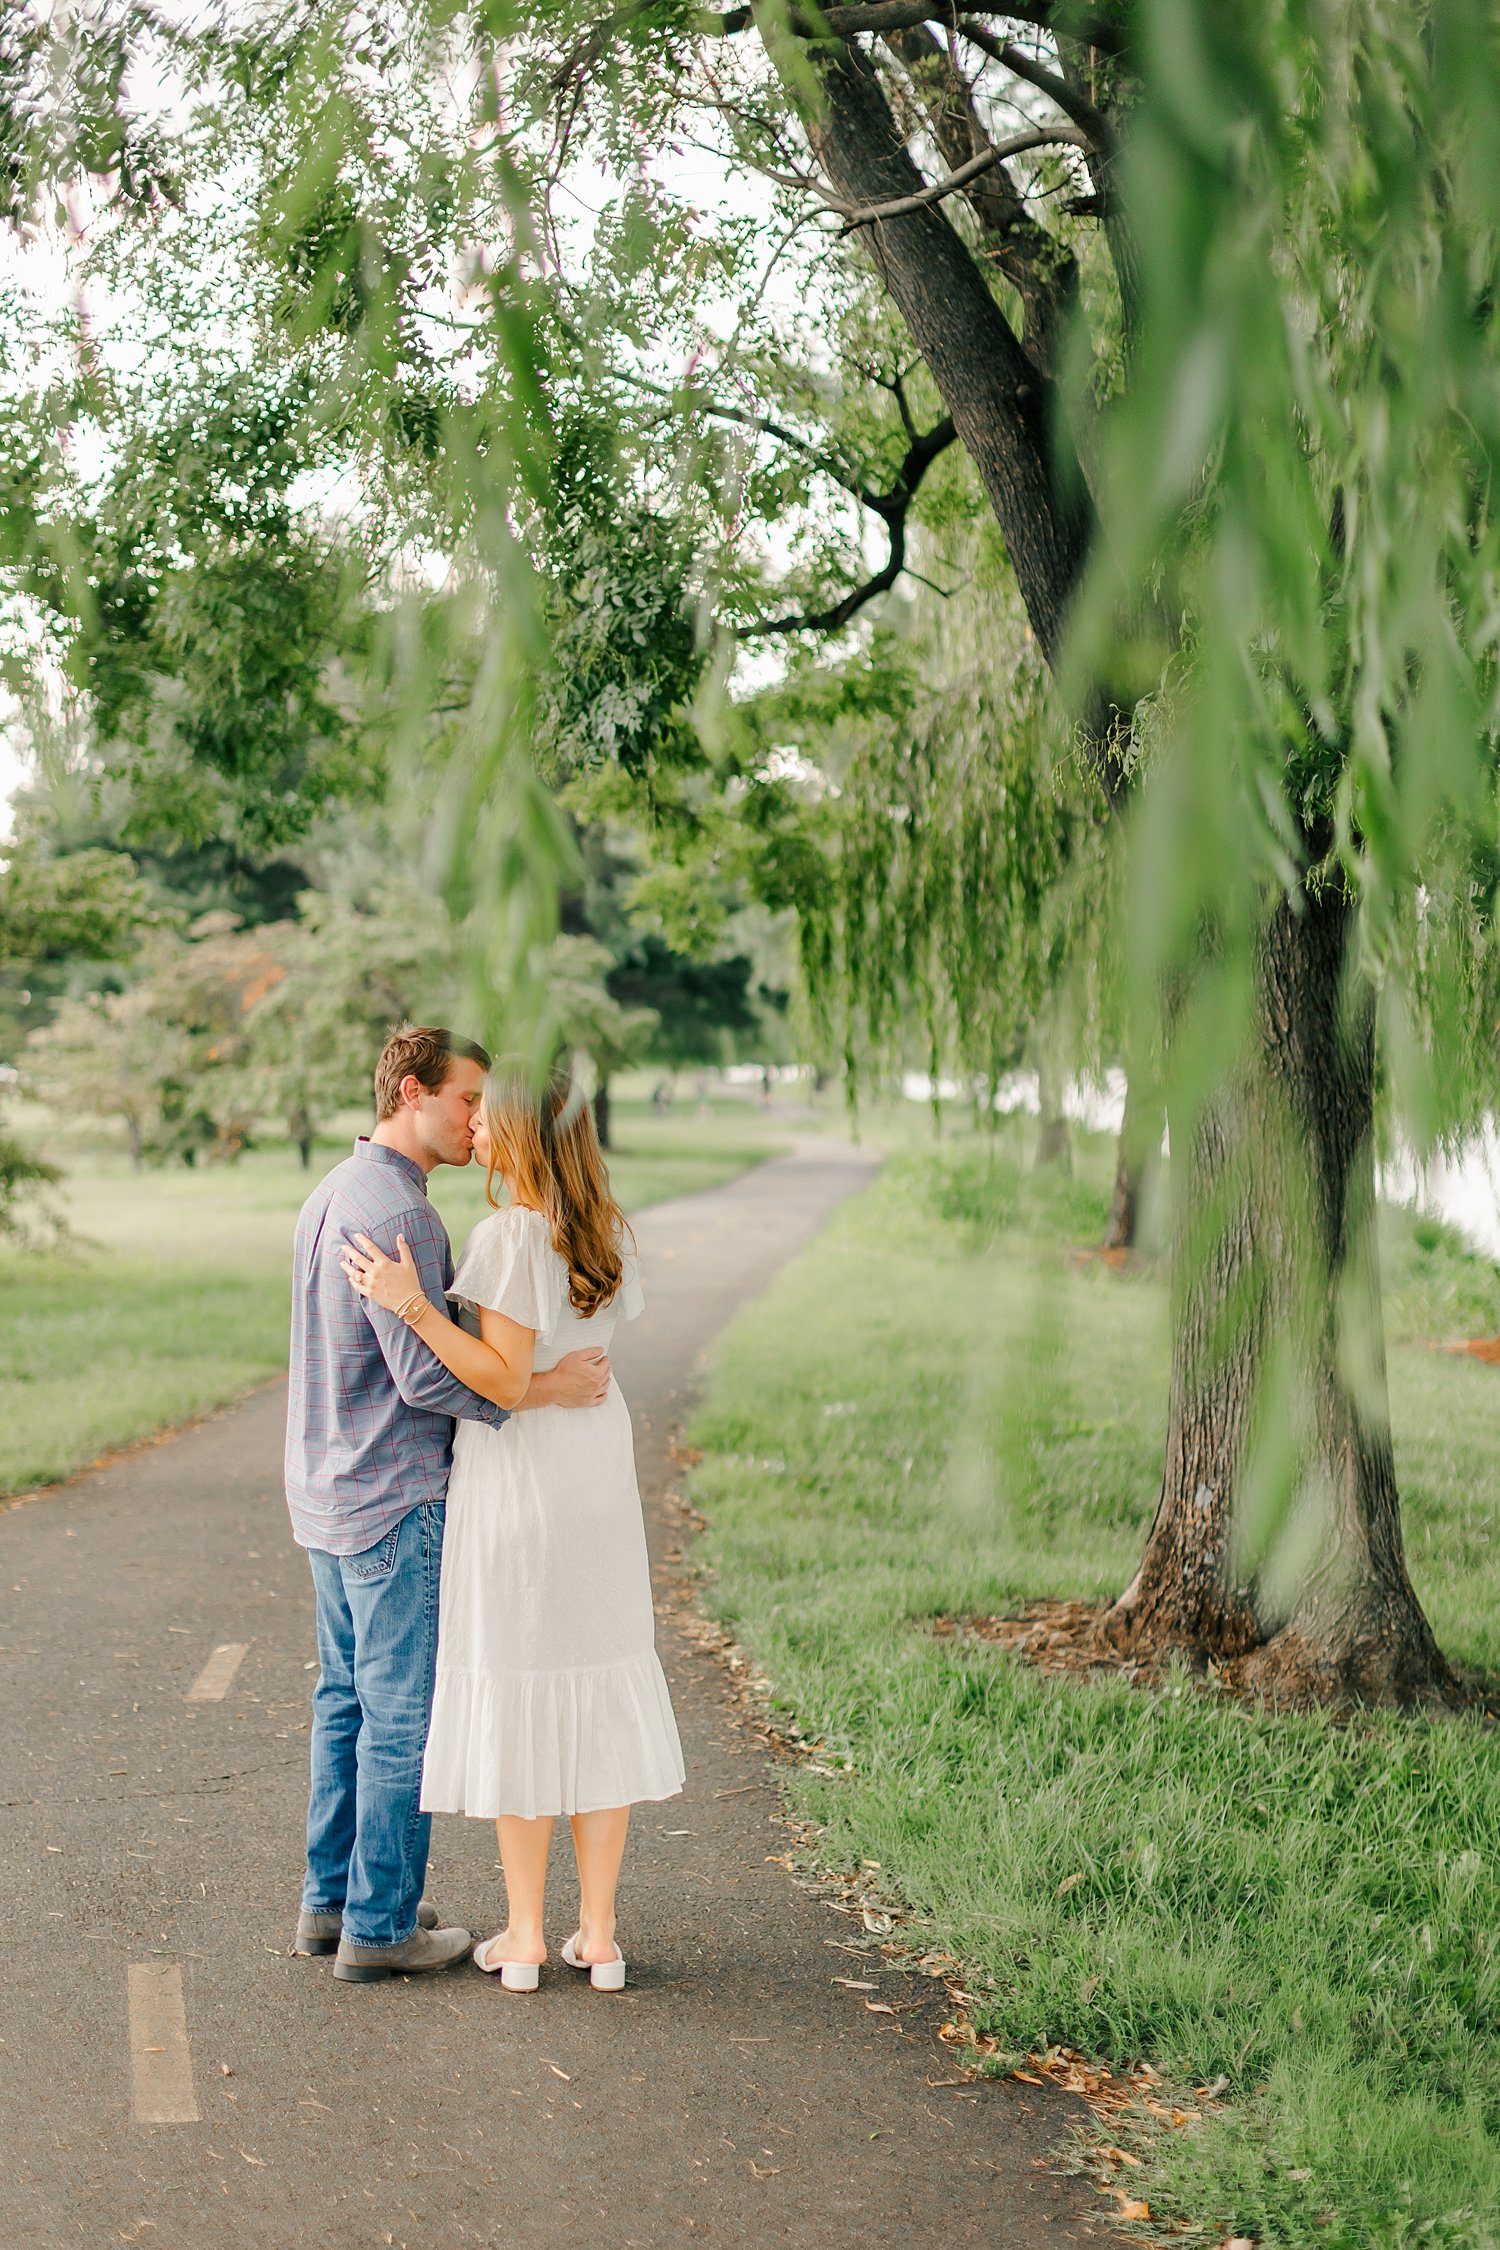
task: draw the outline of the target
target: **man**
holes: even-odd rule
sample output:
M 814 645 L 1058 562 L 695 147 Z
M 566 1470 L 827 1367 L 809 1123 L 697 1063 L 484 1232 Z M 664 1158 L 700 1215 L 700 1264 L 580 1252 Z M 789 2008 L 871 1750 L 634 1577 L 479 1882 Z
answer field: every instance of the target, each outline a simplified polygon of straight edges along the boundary
M 502 1425 L 508 1413 L 455 1379 L 400 1319 L 356 1295 L 340 1269 L 345 1237 L 366 1233 L 392 1257 L 403 1233 L 429 1296 L 442 1308 L 454 1272 L 447 1233 L 427 1197 L 427 1177 L 439 1164 L 465 1165 L 472 1157 L 471 1129 L 490 1061 L 484 1050 L 439 1028 L 405 1026 L 387 1040 L 375 1072 L 376 1127 L 322 1182 L 302 1208 L 295 1247 L 286 1485 L 295 1538 L 310 1553 L 321 1675 L 314 1694 L 306 1875 L 295 1951 L 336 1956 L 334 1977 L 355 1983 L 451 1967 L 471 1948 L 468 1930 L 443 1927 L 422 1894 L 431 1822 L 420 1810 L 420 1782 L 434 1678 L 444 1511 L 455 1417 Z M 586 1350 L 535 1377 L 520 1407 L 594 1405 L 607 1391 L 610 1365 L 603 1352 Z

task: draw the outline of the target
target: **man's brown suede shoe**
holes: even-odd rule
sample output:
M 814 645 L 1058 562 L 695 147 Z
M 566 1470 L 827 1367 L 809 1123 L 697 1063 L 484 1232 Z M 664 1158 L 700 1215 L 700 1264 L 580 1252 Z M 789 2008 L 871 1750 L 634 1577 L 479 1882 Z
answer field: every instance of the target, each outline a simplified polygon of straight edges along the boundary
M 305 1911 L 300 1914 L 293 1949 L 296 1955 L 304 1957 L 329 1955 L 337 1952 L 342 1932 L 342 1913 L 309 1913 Z M 438 1910 L 430 1899 L 424 1898 L 419 1903 L 417 1918 L 420 1930 L 432 1930 L 439 1926 L 440 1918 Z
M 461 1928 L 441 1928 L 431 1931 L 420 1928 L 402 1943 L 386 1947 L 356 1946 L 341 1938 L 332 1975 L 341 1981 L 366 1982 L 451 1968 L 467 1957 L 473 1941 L 471 1933 Z

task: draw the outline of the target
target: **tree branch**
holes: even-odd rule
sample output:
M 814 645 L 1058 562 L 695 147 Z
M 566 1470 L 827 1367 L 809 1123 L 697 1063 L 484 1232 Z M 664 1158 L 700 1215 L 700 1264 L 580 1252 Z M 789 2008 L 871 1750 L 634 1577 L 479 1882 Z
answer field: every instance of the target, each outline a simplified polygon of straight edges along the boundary
M 862 504 L 879 512 L 886 503 L 884 495 L 872 494 L 843 465 L 796 432 L 769 417 L 702 397 L 689 383 L 674 390 L 619 368 L 610 371 L 613 380 L 674 405 L 686 397 L 697 410 L 711 418 L 773 437 L 801 455 Z
M 1022 299 L 1023 341 L 1027 355 L 1042 374 L 1056 377 L 1069 324 L 1079 315 L 1077 264 L 1069 247 L 1039 222 L 1003 163 L 972 171 L 963 192 L 981 230 L 986 252 Z M 930 25 L 892 37 L 887 43 L 905 71 L 943 159 L 954 174 L 994 147 L 988 126 L 975 101 L 972 87 Z
M 957 439 L 953 418 L 946 416 L 927 432 L 911 431 L 910 443 L 888 491 L 874 492 L 801 436 L 768 416 L 694 397 L 698 409 L 713 418 L 769 435 L 795 449 L 886 524 L 889 542 L 888 557 L 879 571 L 825 610 L 793 614 L 739 628 L 741 638 L 756 638 L 802 631 L 831 632 L 840 630 L 869 602 L 892 587 L 905 568 L 907 516 L 919 486 L 934 461 Z M 614 379 L 671 403 L 681 394 L 617 368 Z
M 946 177 L 908 195 L 883 204 L 851 207 L 825 196 L 829 208 L 843 216 L 846 222 L 841 232 L 847 235 L 861 227 L 918 210 L 946 198 L 1009 157 L 1037 147 L 1060 144 L 1086 148 L 1088 144 L 1081 130 L 1066 128 L 1037 128 L 985 149 Z
M 1044 93 L 1084 132 L 1090 145 L 1109 158 L 1116 153 L 1117 144 L 1113 129 L 1104 114 L 1060 75 L 1051 71 L 1013 42 L 1003 40 L 971 18 L 964 18 L 957 26 L 963 38 L 1013 74 Z
M 943 205 L 928 205 L 869 232 L 870 254 L 990 497 L 1041 653 L 1056 666 L 1067 612 L 1085 564 L 1094 527 L 1092 499 L 1060 413 L 1053 384 L 1023 347 L 973 250 L 947 220 Z M 872 56 L 855 40 L 826 47 L 816 58 L 822 99 L 808 118 L 808 134 L 821 171 L 842 198 L 856 208 L 897 201 L 926 185 L 910 151 L 911 133 L 896 117 Z M 962 161 L 984 149 L 989 136 L 982 134 L 945 159 Z M 1004 181 L 1004 166 L 995 166 L 984 178 Z
M 802 37 L 850 37 L 868 31 L 884 36 L 938 20 L 961 28 L 959 11 L 952 0 L 863 0 L 863 4 L 832 5 L 813 17 L 793 5 L 790 11 L 790 28 Z M 1031 0 L 1031 4 L 1006 6 L 996 11 L 1009 18 L 1073 38 L 1116 58 L 1126 54 L 1128 34 L 1117 20 L 1096 11 L 1077 11 L 1065 4 L 1051 6 L 1047 0 Z M 755 8 L 746 5 L 720 13 L 698 10 L 687 20 L 690 30 L 712 36 L 733 36 L 754 28 Z
M 881 516 L 887 527 L 889 543 L 887 559 L 879 571 L 826 609 L 792 614 L 739 628 L 741 639 L 778 636 L 801 631 L 838 632 L 873 599 L 891 588 L 906 567 L 907 516 L 920 484 L 934 461 L 957 439 L 952 417 L 945 417 L 929 431 L 914 436 L 890 489 L 886 494 L 859 493 L 865 505 Z

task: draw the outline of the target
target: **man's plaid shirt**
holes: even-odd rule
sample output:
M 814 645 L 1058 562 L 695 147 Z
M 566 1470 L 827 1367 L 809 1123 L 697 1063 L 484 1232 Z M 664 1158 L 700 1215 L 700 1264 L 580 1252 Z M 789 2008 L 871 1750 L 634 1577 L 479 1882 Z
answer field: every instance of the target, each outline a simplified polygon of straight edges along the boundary
M 454 1268 L 446 1230 L 428 1200 L 426 1179 L 418 1164 L 396 1151 L 362 1138 L 315 1190 L 302 1209 L 295 1238 L 290 1381 L 285 1467 L 288 1502 L 297 1543 L 338 1555 L 358 1554 L 377 1544 L 414 1506 L 446 1498 L 455 1417 L 500 1426 L 509 1416 L 453 1377 L 403 1320 L 359 1297 L 343 1273 L 339 1258 L 346 1237 L 365 1232 L 392 1258 L 398 1233 L 405 1237 L 428 1297 L 444 1311 Z

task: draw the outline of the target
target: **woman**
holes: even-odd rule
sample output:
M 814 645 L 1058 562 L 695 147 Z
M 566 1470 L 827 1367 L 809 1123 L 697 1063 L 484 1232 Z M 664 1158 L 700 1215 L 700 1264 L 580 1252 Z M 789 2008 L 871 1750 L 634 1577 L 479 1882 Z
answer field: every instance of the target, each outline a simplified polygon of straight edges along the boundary
M 685 1777 L 677 1730 L 655 1646 L 649 1571 L 628 1409 L 613 1378 L 603 1404 L 589 1409 L 531 1411 L 499 1427 L 459 1424 L 449 1487 L 433 1713 L 423 1770 L 422 1809 L 495 1818 L 509 1910 L 506 1927 L 474 1948 L 474 1961 L 512 1991 L 535 1990 L 546 1954 L 543 1919 L 546 1866 L 555 1816 L 570 1817 L 580 1888 L 580 1926 L 562 1952 L 598 1989 L 621 1989 L 626 1965 L 615 1939 L 615 1896 L 632 1803 L 677 1795 Z M 473 1389 L 507 1407 L 517 1405 L 533 1374 L 574 1350 L 608 1346 L 617 1320 L 636 1316 L 643 1301 L 587 1105 L 560 1079 L 539 1100 L 518 1080 L 487 1090 L 473 1133 L 492 1205 L 497 1171 L 510 1198 L 473 1229 L 452 1288 L 463 1309 L 457 1325 L 426 1298 L 403 1239 L 392 1262 L 364 1235 L 345 1254 L 345 1270 L 357 1290 L 405 1318 L 438 1358 Z

